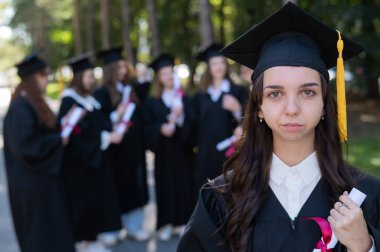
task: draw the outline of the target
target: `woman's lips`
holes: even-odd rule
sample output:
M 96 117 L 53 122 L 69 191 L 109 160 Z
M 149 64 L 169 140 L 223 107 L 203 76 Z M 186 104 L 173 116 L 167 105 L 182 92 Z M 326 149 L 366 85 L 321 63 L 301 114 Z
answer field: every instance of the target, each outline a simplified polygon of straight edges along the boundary
M 300 131 L 303 127 L 303 125 L 302 124 L 294 123 L 286 123 L 281 125 L 286 131 L 291 132 L 295 132 Z

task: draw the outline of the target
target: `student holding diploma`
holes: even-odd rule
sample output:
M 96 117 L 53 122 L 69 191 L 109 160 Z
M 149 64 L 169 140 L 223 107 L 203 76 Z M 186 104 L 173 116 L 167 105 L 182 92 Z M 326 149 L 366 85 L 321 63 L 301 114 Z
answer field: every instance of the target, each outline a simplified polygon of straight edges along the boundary
M 191 123 L 189 113 L 188 98 L 181 90 L 180 83 L 176 81 L 173 70 L 174 64 L 174 60 L 173 56 L 166 54 L 162 54 L 153 61 L 149 66 L 155 70 L 155 82 L 156 96 L 148 98 L 144 105 L 145 130 L 147 147 L 155 153 L 155 178 L 157 209 L 157 220 L 158 238 L 161 240 L 169 240 L 173 233 L 173 226 L 180 234 L 187 220 L 190 216 L 193 206 L 192 194 L 191 189 L 193 166 L 193 154 L 191 146 L 188 142 L 189 132 Z
M 223 55 L 254 70 L 252 77 L 253 86 L 244 116 L 242 137 L 233 156 L 226 162 L 224 175 L 206 184 L 200 192 L 198 204 L 188 224 L 186 231 L 179 244 L 177 251 L 239 251 L 330 251 L 371 252 L 380 250 L 380 181 L 357 170 L 345 162 L 342 154 L 343 144 L 347 139 L 343 59 L 348 60 L 363 51 L 363 47 L 330 28 L 292 3 L 287 3 L 284 7 L 254 27 L 221 51 Z M 329 75 L 327 70 L 337 65 L 337 105 L 328 83 Z M 334 249 L 329 242 L 333 231 L 338 241 Z M 363 196 L 363 203 L 356 197 L 347 195 L 352 189 L 354 194 Z
M 52 251 L 63 252 L 74 252 L 74 241 L 68 215 L 67 206 L 63 191 L 61 158 L 62 158 L 64 145 L 68 144 L 68 137 L 62 138 L 56 125 L 56 117 L 44 99 L 44 96 L 48 82 L 49 66 L 34 53 L 24 58 L 17 66 L 21 82 L 17 87 L 14 93 L 7 113 L 4 120 L 4 151 L 9 190 L 9 199 L 17 238 L 21 252 L 48 252 Z
M 119 144 L 122 139 L 122 135 L 112 130 L 112 126 L 100 110 L 102 105 L 91 96 L 96 81 L 93 75 L 93 66 L 87 55 L 81 55 L 69 61 L 74 75 L 69 87 L 63 91 L 59 117 L 63 135 L 67 126 L 73 128 L 70 134 L 70 141 L 65 149 L 62 161 L 65 173 L 66 191 L 69 203 L 70 215 L 74 231 L 74 237 L 77 242 L 77 250 L 81 252 L 90 252 L 94 251 L 105 252 L 109 250 L 95 242 L 99 233 L 121 229 L 119 205 L 111 171 L 105 167 L 104 154 L 111 143 Z
M 230 79 L 227 60 L 218 51 L 223 48 L 219 45 L 213 44 L 206 48 L 202 49 L 197 56 L 198 60 L 203 61 L 207 63 L 207 67 L 202 77 L 201 84 L 202 91 L 196 94 L 193 98 L 193 114 L 196 119 L 196 132 L 197 130 L 196 143 L 198 150 L 196 157 L 196 173 L 195 177 L 196 183 L 196 193 L 200 188 L 209 179 L 213 178 L 222 174 L 222 163 L 226 160 L 225 149 L 230 147 L 232 143 L 221 150 L 217 148 L 217 144 L 231 137 L 241 121 L 243 109 L 248 97 L 248 91 L 244 88 L 236 84 Z
M 103 78 L 101 87 L 95 91 L 94 96 L 100 103 L 102 107 L 101 110 L 106 118 L 111 122 L 115 131 L 123 135 L 123 138 L 120 144 L 111 144 L 106 154 L 106 165 L 113 173 L 118 195 L 118 200 L 122 214 L 123 225 L 127 232 L 129 238 L 139 241 L 146 241 L 151 235 L 143 228 L 144 214 L 143 207 L 148 201 L 146 168 L 143 123 L 140 104 L 131 81 L 132 74 L 131 69 L 128 69 L 126 60 L 122 57 L 122 47 L 117 47 L 99 52 L 98 57 L 103 61 Z

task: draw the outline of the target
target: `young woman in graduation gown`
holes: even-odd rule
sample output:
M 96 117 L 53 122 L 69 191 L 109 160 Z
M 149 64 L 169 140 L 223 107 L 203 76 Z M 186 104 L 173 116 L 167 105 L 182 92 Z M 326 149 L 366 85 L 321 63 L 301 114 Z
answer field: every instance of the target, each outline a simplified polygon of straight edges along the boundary
M 236 152 L 225 165 L 225 174 L 205 186 L 201 191 L 198 204 L 176 251 L 314 251 L 380 251 L 380 181 L 356 170 L 345 162 L 342 156 L 342 143 L 346 138 L 346 131 L 341 127 L 345 113 L 345 108 L 338 112 L 334 98 L 328 86 L 328 69 L 334 66 L 338 56 L 337 77 L 337 85 L 343 89 L 343 93 L 338 91 L 338 100 L 344 96 L 344 76 L 341 50 L 344 41 L 344 59 L 348 59 L 363 51 L 362 47 L 342 36 L 336 31 L 325 25 L 292 3 L 288 3 L 284 7 L 248 32 L 223 50 L 224 55 L 255 70 L 252 77 L 253 85 L 249 101 L 245 113 L 243 135 Z M 354 187 L 368 195 L 360 207 L 349 198 L 347 193 Z M 332 230 L 339 241 L 335 248 L 329 247 Z M 338 106 L 345 105 L 340 99 Z
M 65 149 L 63 159 L 63 166 L 65 171 L 66 187 L 69 203 L 71 217 L 74 229 L 75 240 L 78 242 L 78 251 L 108 251 L 99 244 L 95 243 L 98 234 L 107 231 L 118 230 L 121 228 L 120 213 L 116 192 L 111 171 L 105 167 L 104 158 L 104 153 L 111 143 L 118 144 L 121 140 L 123 136 L 111 130 L 111 126 L 106 118 L 101 111 L 101 104 L 91 96 L 91 92 L 95 84 L 95 79 L 93 73 L 93 66 L 87 55 L 82 55 L 69 61 L 71 67 L 74 75 L 69 87 L 63 91 L 59 115 L 60 122 L 64 125 L 66 116 L 73 107 L 75 106 L 85 109 L 86 113 L 76 126 L 70 136 L 70 142 Z
M 53 251 L 74 252 L 74 241 L 68 215 L 68 211 L 63 188 L 61 159 L 63 152 L 63 146 L 67 143 L 67 139 L 61 138 L 59 131 L 56 127 L 56 117 L 43 98 L 47 86 L 49 73 L 47 64 L 36 55 L 32 54 L 27 57 L 18 65 L 18 73 L 21 78 L 21 82 L 15 90 L 7 113 L 4 120 L 4 143 L 5 161 L 8 180 L 10 204 L 17 238 L 22 252 L 48 252 Z
M 112 144 L 108 149 L 106 155 L 106 166 L 113 171 L 114 178 L 118 194 L 119 204 L 121 208 L 123 223 L 129 237 L 136 240 L 141 241 L 147 240 L 150 236 L 148 232 L 143 229 L 144 214 L 143 207 L 148 202 L 147 184 L 146 167 L 144 141 L 144 135 L 141 108 L 132 83 L 132 69 L 128 69 L 127 63 L 122 56 L 122 47 L 102 51 L 97 55 L 104 61 L 103 72 L 103 83 L 101 87 L 95 91 L 94 96 L 101 104 L 101 110 L 114 126 L 122 122 L 122 115 L 125 111 L 128 102 L 132 102 L 137 105 L 128 124 L 128 128 L 124 135 L 121 144 Z
M 144 105 L 144 117 L 147 148 L 154 152 L 155 156 L 154 164 L 155 170 L 155 180 L 157 211 L 157 226 L 159 240 L 170 240 L 173 231 L 172 227 L 176 227 L 180 233 L 192 211 L 193 205 L 191 186 L 192 182 L 193 160 L 193 153 L 192 148 L 188 141 L 190 127 L 189 100 L 182 90 L 178 77 L 174 76 L 173 65 L 174 67 L 174 60 L 173 56 L 166 54 L 162 54 L 153 61 L 150 66 L 155 70 L 156 88 L 157 93 L 155 97 L 151 97 L 147 99 Z
M 239 126 L 241 119 L 243 109 L 248 97 L 248 90 L 245 88 L 234 83 L 229 76 L 227 60 L 219 53 L 221 46 L 214 44 L 201 51 L 197 56 L 198 60 L 204 61 L 208 64 L 201 81 L 201 85 L 202 91 L 196 94 L 193 98 L 193 114 L 196 121 L 196 144 L 198 151 L 196 154 L 196 173 L 195 175 L 196 193 L 207 180 L 222 174 L 222 165 L 226 159 L 226 151 L 230 146 L 222 150 L 216 148 L 217 144 L 237 133 L 241 131 Z

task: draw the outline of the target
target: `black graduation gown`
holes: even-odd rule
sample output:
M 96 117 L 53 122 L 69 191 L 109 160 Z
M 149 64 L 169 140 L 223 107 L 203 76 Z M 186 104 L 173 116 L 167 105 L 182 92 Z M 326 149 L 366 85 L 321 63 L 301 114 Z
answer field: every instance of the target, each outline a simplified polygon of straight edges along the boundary
M 151 82 L 144 82 L 140 83 L 137 81 L 136 80 L 133 84 L 133 87 L 138 97 L 141 104 L 144 102 L 145 102 L 146 98 L 148 98 L 150 92 Z
M 222 172 L 223 162 L 227 159 L 225 155 L 226 150 L 220 151 L 216 150 L 216 145 L 220 142 L 232 136 L 234 130 L 238 124 L 232 113 L 222 108 L 223 93 L 217 101 L 214 103 L 208 93 L 198 93 L 193 98 L 193 115 L 196 119 L 197 143 L 198 151 L 196 155 L 196 193 L 208 179 L 218 177 Z M 240 103 L 242 105 L 243 111 L 248 97 L 248 91 L 243 87 L 231 84 L 229 94 L 233 95 Z
M 76 241 L 89 240 L 95 240 L 97 235 L 102 232 L 117 230 L 121 228 L 120 211 L 117 200 L 117 196 L 112 175 L 109 169 L 106 169 L 104 162 L 104 151 L 100 150 L 101 140 L 101 130 L 109 130 L 110 126 L 107 120 L 99 110 L 94 109 L 93 111 L 87 111 L 86 115 L 78 124 L 79 132 L 72 132 L 69 143 L 64 150 L 63 165 L 65 173 L 65 179 L 71 217 L 74 229 L 74 233 Z M 66 115 L 74 104 L 83 108 L 83 106 L 77 102 L 71 97 L 63 97 L 59 113 L 59 119 Z
M 148 200 L 147 179 L 146 168 L 143 124 L 141 107 L 138 103 L 131 119 L 132 124 L 125 135 L 121 143 L 117 145 L 111 144 L 106 153 L 106 167 L 113 171 L 115 183 L 117 190 L 120 208 L 122 213 L 127 213 L 146 204 Z M 117 109 L 117 106 L 112 106 L 110 93 L 106 87 L 101 87 L 95 92 L 94 96 L 101 104 L 104 115 L 109 119 L 111 113 Z
M 270 188 L 263 207 L 258 214 L 255 224 L 251 251 L 275 251 L 298 252 L 313 251 L 317 242 L 322 236 L 319 226 L 313 221 L 303 219 L 309 217 L 322 217 L 327 219 L 329 213 L 333 206 L 328 199 L 329 191 L 327 184 L 321 179 L 301 209 L 297 217 L 292 221 L 271 189 Z M 225 214 L 224 203 L 223 197 L 208 186 L 206 186 L 201 190 L 198 204 L 189 222 L 184 235 L 180 241 L 177 250 L 178 252 L 193 251 L 206 251 L 208 252 L 231 251 L 224 241 L 225 234 L 223 228 L 218 230 Z M 377 252 L 380 248 L 380 180 L 368 176 L 359 182 L 356 188 L 368 195 L 361 208 L 362 208 L 369 232 L 374 239 Z M 346 251 L 345 247 L 339 243 L 332 251 Z M 218 177 L 216 184 L 223 184 L 223 179 Z
M 145 137 L 148 149 L 155 153 L 155 179 L 156 191 L 157 213 L 157 229 L 165 225 L 170 223 L 176 226 L 185 224 L 190 216 L 193 207 L 194 201 L 192 190 L 193 176 L 193 166 L 194 162 L 192 146 L 188 144 L 189 133 L 191 122 L 191 118 L 189 114 L 188 98 L 184 97 L 183 101 L 185 114 L 185 119 L 183 127 L 177 127 L 174 135 L 169 138 L 161 135 L 160 131 L 161 125 L 167 122 L 167 117 L 170 113 L 170 109 L 165 104 L 163 100 L 151 97 L 147 99 L 144 105 Z
M 35 111 L 25 97 L 19 96 L 11 103 L 4 121 L 4 146 L 5 160 L 9 189 L 9 198 L 16 235 L 22 252 L 48 252 L 52 251 L 63 252 L 74 252 L 74 241 L 68 216 L 67 205 L 65 199 L 61 174 L 61 159 L 63 152 L 63 148 L 59 132 L 50 130 L 40 124 Z

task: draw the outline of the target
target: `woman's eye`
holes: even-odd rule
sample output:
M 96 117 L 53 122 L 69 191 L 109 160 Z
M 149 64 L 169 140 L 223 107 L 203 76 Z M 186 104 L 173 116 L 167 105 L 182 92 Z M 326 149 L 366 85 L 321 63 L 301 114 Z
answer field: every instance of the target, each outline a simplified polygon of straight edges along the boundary
M 278 98 L 280 96 L 280 92 L 273 92 L 269 94 L 269 97 L 276 98 Z
M 310 90 L 304 90 L 303 93 L 305 96 L 312 96 L 316 93 L 314 91 Z

